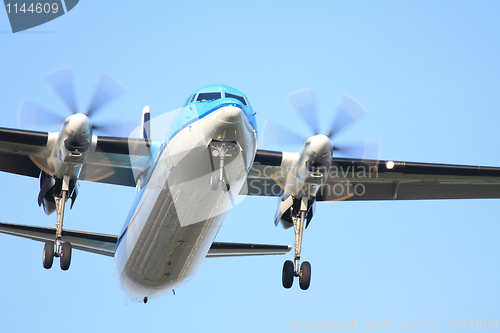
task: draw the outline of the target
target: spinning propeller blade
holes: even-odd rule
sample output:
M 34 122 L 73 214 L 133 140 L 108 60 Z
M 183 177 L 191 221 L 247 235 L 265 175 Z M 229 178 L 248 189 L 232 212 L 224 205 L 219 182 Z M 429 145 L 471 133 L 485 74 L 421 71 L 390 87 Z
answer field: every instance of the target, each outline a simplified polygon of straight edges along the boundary
M 308 88 L 294 92 L 286 96 L 285 98 L 288 102 L 293 110 L 294 110 L 301 115 L 315 135 L 320 133 L 318 125 L 314 96 L 314 93 L 312 89 Z
M 263 132 L 261 141 L 264 146 L 275 146 L 298 145 L 302 145 L 307 139 L 302 136 L 273 123 L 266 121 L 264 124 L 262 132 Z
M 109 136 L 115 136 L 119 137 L 123 136 L 127 136 L 138 126 L 137 121 L 125 119 L 119 119 L 121 120 L 103 122 L 99 121 L 100 122 L 92 122 L 92 129 L 98 131 Z
M 349 125 L 355 120 L 366 113 L 365 109 L 360 103 L 350 96 L 344 93 L 340 97 L 337 106 L 337 114 L 327 135 L 327 136 L 331 138 Z
M 52 125 L 54 124 L 61 125 L 65 120 L 65 118 L 51 111 L 35 105 L 25 101 L 21 102 L 21 103 L 18 115 L 18 123 L 19 127 L 29 129 L 37 129 L 37 125 L 44 124 Z
M 49 87 L 56 93 L 70 111 L 74 114 L 78 112 L 74 91 L 74 86 L 70 68 L 64 68 L 48 73 L 44 78 Z M 44 124 L 61 124 L 65 121 L 65 117 L 36 105 L 23 101 L 20 107 L 18 121 L 20 127 L 29 128 L 37 128 L 37 125 Z M 92 100 L 88 109 L 85 114 L 90 117 L 117 96 L 124 91 L 123 87 L 118 81 L 107 74 L 101 73 L 98 79 Z M 132 121 L 123 120 L 115 122 L 93 123 L 92 129 L 111 135 L 117 136 L 128 135 L 132 129 L 136 127 L 136 123 Z
M 100 108 L 109 102 L 120 94 L 125 90 L 123 86 L 115 79 L 105 73 L 101 72 L 97 82 L 95 91 L 89 107 L 85 113 L 90 117 L 96 113 Z
M 72 79 L 71 72 L 69 68 L 65 68 L 56 70 L 44 76 L 44 78 L 49 86 L 61 99 L 72 113 L 77 113 L 77 109 L 75 100 L 73 80 Z
M 337 113 L 331 127 L 326 135 L 332 138 L 350 125 L 356 120 L 367 113 L 365 109 L 360 103 L 350 96 L 344 93 L 340 97 L 336 105 Z M 302 116 L 315 135 L 319 133 L 313 89 L 303 89 L 287 95 L 285 98 L 293 109 Z M 307 139 L 300 135 L 272 123 L 266 121 L 263 127 L 262 143 L 266 146 L 269 145 L 302 145 Z M 378 159 L 380 154 L 380 143 L 371 141 L 363 141 L 365 142 L 346 144 L 332 144 L 333 151 L 338 155 L 345 157 L 351 157 L 360 158 L 364 160 L 371 159 Z
M 380 143 L 372 141 L 365 141 L 363 142 L 347 144 L 334 145 L 333 149 L 335 153 L 341 156 L 359 158 L 363 160 L 367 160 L 372 159 L 378 160 L 380 155 Z

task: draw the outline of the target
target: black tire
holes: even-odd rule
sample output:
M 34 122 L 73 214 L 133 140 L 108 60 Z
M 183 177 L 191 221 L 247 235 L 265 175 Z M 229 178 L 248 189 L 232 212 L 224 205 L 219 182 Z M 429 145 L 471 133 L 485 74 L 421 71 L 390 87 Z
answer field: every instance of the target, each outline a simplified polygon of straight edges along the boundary
M 223 183 L 222 188 L 224 192 L 228 192 L 230 189 L 230 179 L 229 175 L 224 172 L 223 174 L 222 185 Z
M 302 290 L 306 290 L 309 288 L 311 276 L 311 266 L 309 262 L 305 261 L 301 264 L 299 278 L 299 283 L 300 287 Z
M 50 241 L 45 243 L 44 247 L 43 256 L 43 266 L 46 270 L 51 268 L 53 264 L 54 254 L 54 242 Z
M 282 278 L 282 283 L 284 288 L 289 289 L 293 285 L 294 275 L 294 265 L 292 261 L 288 260 L 284 263 L 283 267 Z
M 211 188 L 212 192 L 213 191 L 217 190 L 220 180 L 219 173 L 218 171 L 214 171 L 211 176 L 210 182 Z
M 68 270 L 70 266 L 71 261 L 72 247 L 70 243 L 66 242 L 62 244 L 62 248 L 60 262 L 60 266 L 62 270 Z

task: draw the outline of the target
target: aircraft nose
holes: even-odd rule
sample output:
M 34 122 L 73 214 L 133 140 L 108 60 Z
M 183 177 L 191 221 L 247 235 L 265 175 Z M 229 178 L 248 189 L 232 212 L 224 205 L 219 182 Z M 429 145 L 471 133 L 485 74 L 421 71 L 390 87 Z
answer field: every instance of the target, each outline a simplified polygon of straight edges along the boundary
M 241 122 L 241 118 L 243 113 L 241 109 L 235 106 L 227 106 L 226 108 L 225 106 L 221 113 L 217 117 L 219 121 L 226 123 L 236 123 Z

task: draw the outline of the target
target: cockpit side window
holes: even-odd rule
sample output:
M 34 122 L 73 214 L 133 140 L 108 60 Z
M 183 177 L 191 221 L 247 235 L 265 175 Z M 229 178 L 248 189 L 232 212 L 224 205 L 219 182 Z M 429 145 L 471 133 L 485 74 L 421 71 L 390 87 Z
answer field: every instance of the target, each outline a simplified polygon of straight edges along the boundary
M 184 105 L 185 108 L 189 103 L 192 103 L 196 95 L 197 94 L 193 94 L 193 95 L 188 97 Z
M 210 92 L 208 93 L 199 93 L 198 97 L 197 97 L 196 101 L 199 102 L 213 101 L 221 98 L 221 92 Z
M 247 106 L 247 104 L 244 98 L 244 97 L 237 95 L 229 93 L 226 92 L 225 95 L 226 98 L 233 98 L 238 100 L 243 103 L 243 105 Z

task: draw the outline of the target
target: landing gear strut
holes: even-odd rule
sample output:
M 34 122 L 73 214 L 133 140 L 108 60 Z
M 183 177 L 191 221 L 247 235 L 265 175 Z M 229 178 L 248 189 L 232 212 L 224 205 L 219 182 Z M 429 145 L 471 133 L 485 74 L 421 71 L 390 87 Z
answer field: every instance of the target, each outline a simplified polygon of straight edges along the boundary
M 229 150 L 237 148 L 237 144 L 232 142 L 222 142 L 212 141 L 210 145 L 211 149 L 211 153 L 213 157 L 219 158 L 219 168 L 218 172 L 213 172 L 211 178 L 211 189 L 216 191 L 220 182 L 222 190 L 226 192 L 230 190 L 230 180 L 227 175 L 224 168 L 225 166 L 225 158 L 233 156 L 229 152 Z
M 60 257 L 60 266 L 62 270 L 68 270 L 70 266 L 72 250 L 72 245 L 68 242 L 62 242 L 63 221 L 66 201 L 68 200 L 69 184 L 70 180 L 68 176 L 64 176 L 62 184 L 61 196 L 55 196 L 55 200 L 57 213 L 56 234 L 55 242 L 49 241 L 45 243 L 43 255 L 43 264 L 44 268 L 49 269 L 52 267 L 54 257 Z
M 304 227 L 304 222 L 306 217 L 308 198 L 305 196 L 301 198 L 300 209 L 298 213 L 293 213 L 292 218 L 294 226 L 295 238 L 295 242 L 294 246 L 295 250 L 294 261 L 286 260 L 283 267 L 282 280 L 283 287 L 288 289 L 292 286 L 294 277 L 299 277 L 299 285 L 302 290 L 306 290 L 309 288 L 311 276 L 311 266 L 309 262 L 305 261 L 300 266 L 301 251 Z

